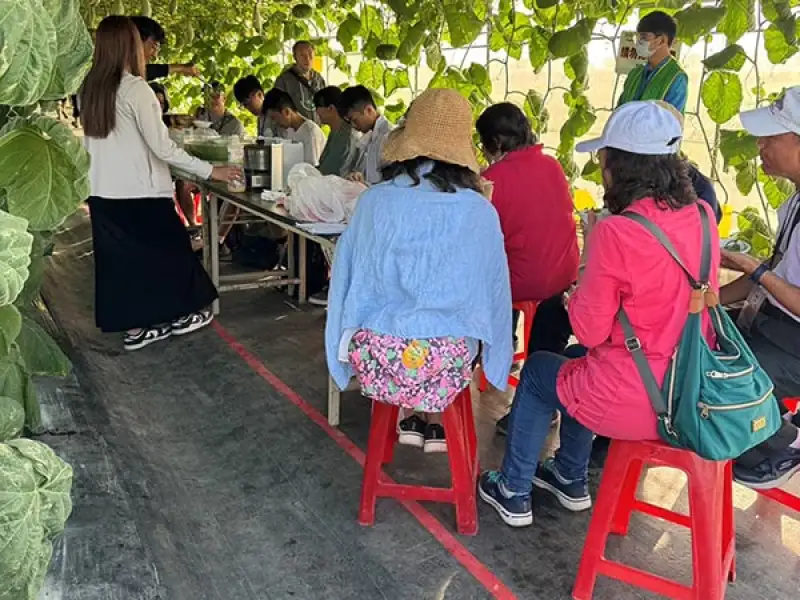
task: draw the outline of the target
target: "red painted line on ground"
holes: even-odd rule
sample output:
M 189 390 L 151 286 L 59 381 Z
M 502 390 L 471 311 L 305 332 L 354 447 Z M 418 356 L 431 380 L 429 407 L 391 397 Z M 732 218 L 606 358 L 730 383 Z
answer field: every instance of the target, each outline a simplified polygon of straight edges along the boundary
M 217 333 L 240 358 L 256 373 L 299 409 L 311 420 L 327 433 L 341 448 L 363 467 L 365 460 L 365 453 L 357 446 L 340 430 L 331 426 L 324 415 L 309 404 L 294 390 L 273 373 L 218 322 L 214 322 L 213 326 Z M 516 596 L 492 571 L 477 558 L 446 528 L 428 511 L 417 502 L 409 501 L 399 501 L 442 546 L 498 600 L 516 600 Z

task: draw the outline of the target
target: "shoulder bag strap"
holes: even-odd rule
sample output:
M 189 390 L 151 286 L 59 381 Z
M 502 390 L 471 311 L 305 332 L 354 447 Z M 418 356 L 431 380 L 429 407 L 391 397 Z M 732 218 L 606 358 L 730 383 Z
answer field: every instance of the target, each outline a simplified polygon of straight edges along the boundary
M 633 359 L 644 385 L 649 398 L 659 420 L 664 422 L 667 431 L 672 433 L 671 419 L 659 385 L 643 351 L 640 340 L 636 335 L 631 322 L 624 309 L 620 307 L 618 317 L 625 336 L 625 344 Z M 675 249 L 663 231 L 645 217 L 636 213 L 626 212 L 621 215 L 639 223 L 651 232 L 672 257 L 685 273 L 690 283 L 694 289 L 702 289 L 705 285 L 699 283 L 686 268 Z M 702 228 L 701 280 L 707 283 L 710 273 L 711 251 L 711 240 L 709 220 L 706 211 L 698 204 Z

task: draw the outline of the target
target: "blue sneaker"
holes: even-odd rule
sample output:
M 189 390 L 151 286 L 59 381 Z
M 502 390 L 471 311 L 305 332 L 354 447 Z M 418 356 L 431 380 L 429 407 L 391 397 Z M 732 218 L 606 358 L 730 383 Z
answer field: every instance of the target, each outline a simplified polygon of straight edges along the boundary
M 549 458 L 538 466 L 537 471 L 533 479 L 533 485 L 552 494 L 564 508 L 573 512 L 580 512 L 590 509 L 592 505 L 592 501 L 588 491 L 587 481 L 577 480 L 572 481 L 566 479 L 558 472 L 553 458 Z
M 734 480 L 743 485 L 756 490 L 767 490 L 777 488 L 788 482 L 791 477 L 800 471 L 800 450 L 789 447 L 778 451 L 771 452 L 767 458 L 753 468 L 749 468 L 735 462 L 733 468 Z
M 531 498 L 530 494 L 518 495 L 513 495 L 504 487 L 502 474 L 498 471 L 486 471 L 481 475 L 478 486 L 478 491 L 482 500 L 494 508 L 504 522 L 511 527 L 523 527 L 531 525 L 533 521 Z

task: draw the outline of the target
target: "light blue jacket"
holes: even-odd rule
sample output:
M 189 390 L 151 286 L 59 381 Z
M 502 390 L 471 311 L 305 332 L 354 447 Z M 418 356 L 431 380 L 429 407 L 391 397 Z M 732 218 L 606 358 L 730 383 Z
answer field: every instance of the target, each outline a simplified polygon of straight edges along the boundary
M 325 340 L 328 368 L 338 387 L 344 390 L 353 374 L 350 364 L 339 360 L 339 344 L 346 344 L 359 327 L 404 338 L 462 337 L 482 342 L 482 362 L 488 380 L 498 389 L 505 390 L 512 359 L 511 297 L 508 265 L 498 216 L 492 204 L 474 190 L 442 193 L 424 178 L 417 187 L 406 175 L 370 188 L 361 196 L 350 224 L 337 243 L 329 294 Z

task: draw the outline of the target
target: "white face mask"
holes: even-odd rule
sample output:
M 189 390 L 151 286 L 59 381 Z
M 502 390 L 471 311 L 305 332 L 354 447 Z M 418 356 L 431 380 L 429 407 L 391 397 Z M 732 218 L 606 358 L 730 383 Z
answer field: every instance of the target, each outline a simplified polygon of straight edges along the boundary
M 649 59 L 652 55 L 654 51 L 650 46 L 649 41 L 645 39 L 641 39 L 637 41 L 636 48 L 637 53 L 641 58 Z

